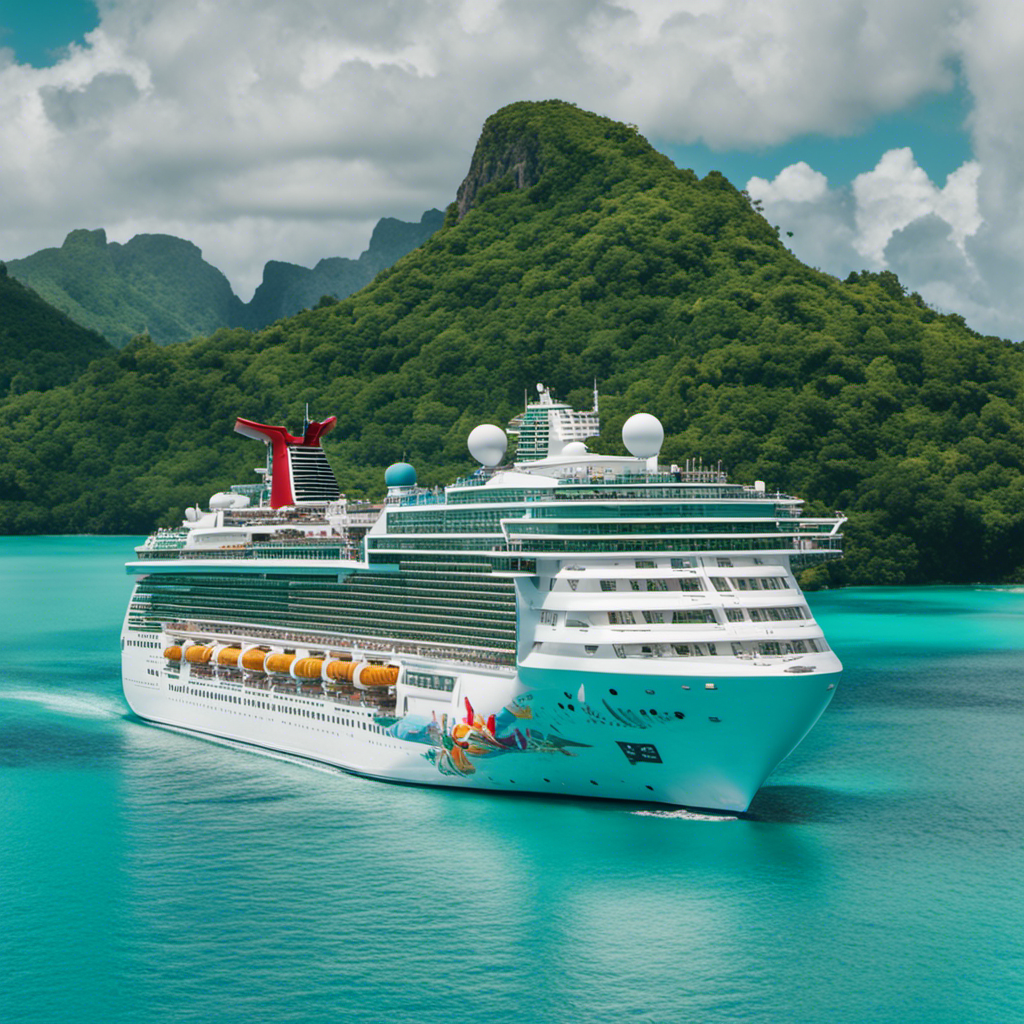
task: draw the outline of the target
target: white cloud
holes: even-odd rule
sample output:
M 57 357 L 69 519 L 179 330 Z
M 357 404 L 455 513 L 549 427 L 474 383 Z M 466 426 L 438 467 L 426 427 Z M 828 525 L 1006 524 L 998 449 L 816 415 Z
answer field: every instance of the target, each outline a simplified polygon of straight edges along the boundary
M 847 190 L 829 188 L 824 176 L 802 163 L 752 185 L 806 260 L 829 270 L 898 261 L 913 276 L 917 222 L 935 217 L 945 224 L 965 267 L 959 294 L 979 305 L 970 274 L 990 284 L 1000 323 L 1020 325 L 1024 313 L 1024 131 L 1024 23 L 1011 0 L 597 0 L 390 0 L 242 0 L 171 5 L 161 0 L 100 0 L 100 25 L 51 68 L 32 69 L 0 51 L 0 257 L 15 257 L 59 242 L 73 226 L 105 226 L 113 239 L 135 226 L 189 237 L 246 292 L 269 257 L 309 263 L 324 255 L 356 255 L 367 239 L 366 226 L 384 214 L 410 218 L 453 199 L 484 118 L 506 102 L 556 96 L 639 125 L 644 133 L 663 140 L 749 148 L 783 142 L 807 133 L 846 134 L 951 84 L 957 62 L 975 102 L 970 123 L 976 158 L 938 187 L 905 151 L 893 150 Z
M 917 292 L 940 312 L 960 312 L 975 329 L 1020 338 L 1024 288 L 1013 275 L 1021 270 L 1021 252 L 1009 258 L 1000 230 L 986 223 L 979 213 L 980 164 L 969 160 L 950 175 L 940 189 L 916 163 L 909 148 L 887 151 L 874 169 L 858 176 L 849 187 L 828 188 L 826 179 L 803 163 L 786 168 L 771 182 L 753 177 L 747 186 L 752 198 L 762 200 L 766 218 L 779 224 L 793 252 L 806 262 L 843 278 L 853 269 L 894 269 L 907 289 Z
M 960 244 L 980 226 L 977 189 L 980 167 L 975 161 L 967 162 L 948 177 L 946 186 L 940 190 L 932 182 L 924 170 L 917 164 L 909 147 L 887 151 L 873 170 L 856 176 L 852 186 L 856 202 L 857 250 L 871 262 L 883 262 L 886 244 L 894 232 L 929 214 L 936 214 L 948 224 L 951 236 Z
M 803 160 L 783 169 L 772 182 L 756 176 L 751 178 L 746 187 L 752 198 L 767 202 L 788 202 L 792 203 L 813 202 L 822 199 L 827 192 L 828 178 L 823 174 L 814 170 Z

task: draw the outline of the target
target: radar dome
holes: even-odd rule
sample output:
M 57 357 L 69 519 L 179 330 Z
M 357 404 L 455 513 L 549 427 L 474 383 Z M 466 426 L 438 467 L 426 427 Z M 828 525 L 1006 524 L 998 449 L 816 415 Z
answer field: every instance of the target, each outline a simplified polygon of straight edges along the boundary
M 584 442 L 578 441 L 574 441 L 566 444 L 562 450 L 561 454 L 569 456 L 578 456 L 588 454 L 587 446 Z
M 482 424 L 474 428 L 468 436 L 468 448 L 473 457 L 484 466 L 495 467 L 500 464 L 506 453 L 508 441 L 506 434 L 500 427 L 492 424 Z
M 651 458 L 659 453 L 664 437 L 664 431 L 661 422 L 653 415 L 646 413 L 637 413 L 627 419 L 622 429 L 622 437 L 624 445 L 631 454 L 638 458 Z
M 413 466 L 405 462 L 398 462 L 388 467 L 385 472 L 385 482 L 388 487 L 415 487 L 417 480 L 417 475 Z
M 211 496 L 209 503 L 210 510 L 221 509 L 225 509 L 234 507 L 234 495 L 228 492 L 219 492 Z

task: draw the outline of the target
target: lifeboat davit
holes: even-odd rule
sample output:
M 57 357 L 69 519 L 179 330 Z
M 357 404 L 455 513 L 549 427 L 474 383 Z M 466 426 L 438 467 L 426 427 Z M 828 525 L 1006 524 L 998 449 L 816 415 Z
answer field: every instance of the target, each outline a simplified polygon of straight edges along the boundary
M 230 646 L 221 649 L 217 654 L 217 664 L 224 666 L 236 667 L 242 652 L 240 647 L 234 646 Z
M 180 645 L 170 645 L 164 649 L 164 657 L 169 661 L 180 662 L 182 657 L 182 649 Z

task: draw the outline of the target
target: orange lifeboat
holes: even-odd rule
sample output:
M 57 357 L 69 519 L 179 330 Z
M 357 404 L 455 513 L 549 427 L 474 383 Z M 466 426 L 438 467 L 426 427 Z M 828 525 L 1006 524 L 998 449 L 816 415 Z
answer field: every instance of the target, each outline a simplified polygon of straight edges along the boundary
M 182 657 L 182 649 L 180 645 L 172 645 L 164 648 L 164 657 L 169 661 L 180 662 Z
M 242 667 L 249 671 L 261 672 L 265 670 L 264 664 L 269 652 L 267 650 L 259 648 L 253 648 L 246 651 L 242 656 Z
M 206 664 L 210 662 L 213 654 L 213 645 L 192 644 L 185 652 L 185 661 L 192 664 Z
M 326 670 L 326 675 L 328 679 L 336 682 L 350 682 L 354 675 L 357 667 L 357 663 L 350 661 L 342 661 L 336 660 L 328 663 Z
M 237 667 L 239 659 L 241 655 L 241 648 L 236 646 L 232 646 L 221 649 L 218 653 L 217 658 L 217 664 L 224 666 Z
M 268 655 L 263 666 L 267 672 L 283 674 L 288 674 L 293 663 L 296 659 L 296 655 L 277 652 Z
M 315 680 L 319 680 L 321 676 L 321 671 L 323 664 L 323 659 L 315 657 L 308 657 L 299 659 L 295 662 L 293 671 L 295 676 L 300 679 Z
M 363 663 L 356 680 L 359 685 L 366 687 L 385 687 L 394 686 L 397 681 L 399 670 L 397 666 L 374 665 Z

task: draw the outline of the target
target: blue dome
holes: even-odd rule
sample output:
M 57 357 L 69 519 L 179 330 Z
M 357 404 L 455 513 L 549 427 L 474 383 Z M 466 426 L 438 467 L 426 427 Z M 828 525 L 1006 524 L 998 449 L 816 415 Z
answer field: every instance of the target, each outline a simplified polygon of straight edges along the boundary
M 385 482 L 388 487 L 412 487 L 416 485 L 417 479 L 416 471 L 412 465 L 404 462 L 399 462 L 388 467 L 385 473 Z

